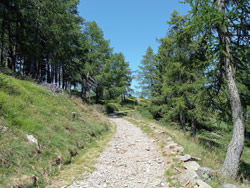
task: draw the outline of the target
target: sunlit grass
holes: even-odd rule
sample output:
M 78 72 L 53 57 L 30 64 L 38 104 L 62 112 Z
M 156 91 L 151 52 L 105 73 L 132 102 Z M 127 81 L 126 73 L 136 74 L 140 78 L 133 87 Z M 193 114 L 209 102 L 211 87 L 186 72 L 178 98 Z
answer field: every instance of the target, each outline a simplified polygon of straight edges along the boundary
M 35 180 L 35 186 L 39 187 L 43 187 L 50 181 L 51 177 L 59 174 L 59 169 L 64 165 L 72 163 L 74 156 L 78 154 L 91 143 L 95 142 L 95 140 L 105 133 L 110 132 L 110 123 L 91 106 L 84 105 L 80 99 L 76 98 L 71 98 L 63 94 L 55 94 L 34 83 L 15 79 L 11 77 L 0 74 L 0 122 L 2 126 L 8 127 L 8 131 L 0 137 L 0 187 L 21 186 L 26 187 L 33 184 Z M 39 149 L 34 145 L 28 142 L 25 134 L 31 134 L 38 139 L 39 145 Z M 73 119 L 72 112 L 77 112 L 77 118 Z

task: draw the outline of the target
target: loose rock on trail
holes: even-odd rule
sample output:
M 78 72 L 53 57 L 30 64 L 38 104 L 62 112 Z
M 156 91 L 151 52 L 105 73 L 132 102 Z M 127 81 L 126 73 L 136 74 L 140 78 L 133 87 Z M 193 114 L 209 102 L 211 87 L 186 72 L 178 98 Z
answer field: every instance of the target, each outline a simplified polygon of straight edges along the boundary
M 109 118 L 117 125 L 117 131 L 111 142 L 105 150 L 101 155 L 96 165 L 96 170 L 91 174 L 84 180 L 75 182 L 67 188 L 121 188 L 125 187 L 130 188 L 141 188 L 168 187 L 165 182 L 164 172 L 165 172 L 164 166 L 165 166 L 163 157 L 153 139 L 151 139 L 136 126 L 123 119 L 113 117 Z

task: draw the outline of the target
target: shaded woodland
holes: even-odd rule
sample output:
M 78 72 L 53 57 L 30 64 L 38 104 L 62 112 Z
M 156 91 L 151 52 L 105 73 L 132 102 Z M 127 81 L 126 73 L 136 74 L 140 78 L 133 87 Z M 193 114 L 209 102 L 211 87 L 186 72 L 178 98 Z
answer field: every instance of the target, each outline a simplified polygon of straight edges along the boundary
M 123 53 L 113 53 L 113 49 L 109 46 L 109 41 L 104 39 L 103 32 L 95 22 L 86 22 L 83 18 L 79 16 L 77 8 L 79 0 L 57 0 L 53 1 L 47 0 L 3 0 L 0 4 L 0 65 L 2 70 L 7 68 L 11 70 L 15 73 L 22 76 L 28 76 L 40 83 L 54 83 L 66 90 L 74 90 L 81 91 L 81 95 L 84 100 L 95 98 L 95 102 L 99 103 L 103 100 L 115 99 L 119 96 L 125 96 L 129 93 L 129 88 L 132 78 L 128 62 L 126 62 Z

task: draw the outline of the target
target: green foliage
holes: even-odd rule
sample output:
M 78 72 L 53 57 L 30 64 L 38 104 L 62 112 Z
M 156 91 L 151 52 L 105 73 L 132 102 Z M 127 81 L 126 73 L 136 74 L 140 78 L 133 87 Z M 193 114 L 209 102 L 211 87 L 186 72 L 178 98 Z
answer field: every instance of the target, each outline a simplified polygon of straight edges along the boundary
M 118 111 L 120 106 L 118 105 L 120 104 L 114 103 L 107 103 L 106 106 L 106 112 L 109 113 L 113 113 Z
M 144 91 L 151 96 L 151 104 L 149 110 L 155 119 L 161 119 L 169 122 L 173 121 L 178 122 L 183 126 L 192 126 L 196 123 L 196 128 L 201 129 L 207 129 L 214 126 L 215 119 L 231 124 L 231 110 L 227 92 L 227 87 L 225 81 L 225 77 L 223 74 L 225 68 L 220 59 L 223 52 L 222 47 L 219 43 L 218 38 L 214 29 L 222 24 L 221 20 L 223 16 L 228 16 L 237 20 L 242 15 L 244 11 L 241 6 L 232 3 L 233 9 L 228 11 L 227 15 L 222 15 L 217 9 L 217 4 L 210 1 L 185 1 L 191 4 L 192 9 L 190 14 L 182 16 L 176 11 L 172 13 L 171 18 L 168 22 L 170 27 L 166 37 L 159 39 L 160 44 L 158 52 L 155 56 L 149 48 L 142 60 L 141 72 L 137 75 L 143 78 L 140 84 Z M 233 41 L 232 52 L 235 60 L 235 66 L 239 68 L 236 75 L 238 83 L 238 87 L 242 101 L 245 118 L 249 117 L 249 102 L 248 98 L 249 90 L 249 49 L 245 46 L 248 44 L 236 45 L 236 36 Z M 150 78 L 154 78 L 154 84 L 149 84 Z M 250 4 L 243 1 L 248 10 Z M 244 23 L 249 18 L 243 18 Z M 238 38 L 238 41 L 245 40 L 242 38 Z M 238 12 L 239 8 L 243 12 Z
M 69 164 L 75 155 L 98 137 L 108 131 L 109 127 L 108 123 L 99 119 L 101 118 L 95 110 L 90 111 L 91 107 L 87 108 L 81 104 L 81 100 L 77 99 L 72 100 L 62 94 L 57 95 L 31 82 L 18 80 L 11 77 L 0 74 L 0 96 L 1 100 L 0 105 L 0 122 L 2 126 L 8 126 L 7 132 L 0 136 L 0 148 L 1 152 L 0 157 L 0 175 L 1 173 L 0 184 L 1 187 L 19 186 L 28 186 L 32 184 L 32 177 L 36 176 L 38 179 L 35 186 L 42 187 L 47 184 L 50 178 L 58 173 L 60 165 Z M 35 145 L 28 142 L 25 134 L 30 134 L 37 138 L 39 143 L 39 150 Z M 73 120 L 72 112 L 77 112 L 77 118 Z
M 94 94 L 96 103 L 108 98 L 114 99 L 118 96 L 127 95 L 131 81 L 131 72 L 125 59 L 121 53 L 117 54 L 113 54 L 113 50 L 110 46 L 109 41 L 104 39 L 103 31 L 98 26 L 96 22 L 86 22 L 83 18 L 79 16 L 77 8 L 79 1 L 75 0 L 62 1 L 58 0 L 53 1 L 47 0 L 40 1 L 40 0 L 29 1 L 25 0 L 18 0 L 6 1 L 0 3 L 1 10 L 0 29 L 0 70 L 8 73 L 7 68 L 12 70 L 12 74 L 21 77 L 30 77 L 38 82 L 54 83 L 66 90 L 73 89 L 81 93 L 82 98 L 86 101 Z M 106 91 L 109 86 L 114 86 L 113 91 L 109 92 L 113 95 L 107 96 Z M 108 77 L 104 80 L 105 74 L 109 74 L 112 78 Z
M 191 131 L 191 136 L 195 135 L 197 131 L 208 131 L 219 130 L 225 134 L 232 130 L 232 115 L 234 124 L 234 135 L 230 146 L 240 143 L 237 147 L 241 150 L 244 138 L 243 123 L 237 124 L 237 117 L 242 122 L 241 113 L 241 106 L 240 101 L 237 96 L 239 92 L 242 102 L 242 108 L 246 122 L 249 122 L 249 67 L 249 43 L 249 19 L 250 3 L 246 0 L 240 2 L 234 1 L 186 0 L 185 3 L 191 4 L 191 10 L 188 15 L 183 16 L 179 15 L 177 11 L 173 12 L 169 21 L 169 29 L 165 37 L 159 40 L 160 44 L 158 52 L 154 57 L 154 62 L 147 57 L 153 56 L 149 49 L 143 59 L 141 69 L 145 80 L 150 80 L 153 76 L 154 80 L 154 85 L 150 85 L 148 81 L 146 91 L 150 91 L 151 99 L 151 104 L 149 110 L 155 119 L 170 123 L 175 126 L 180 125 L 185 135 L 187 129 Z M 212 139 L 210 139 L 200 136 L 199 141 L 207 144 L 206 147 L 222 147 Z M 238 155 L 235 159 L 239 159 L 242 153 L 240 150 L 237 154 L 228 152 L 227 157 L 228 158 Z M 234 173 L 229 176 L 236 176 L 236 172 L 234 169 Z M 142 88 L 143 86 L 144 82 L 140 82 Z M 233 167 L 227 171 L 233 171 Z M 152 65 L 155 66 L 152 72 Z M 229 147 L 228 151 L 233 151 Z M 242 131 L 237 131 L 237 128 Z M 229 166 L 225 164 L 222 166 Z
M 146 53 L 141 62 L 142 66 L 140 66 L 139 65 L 140 71 L 138 71 L 137 79 L 141 90 L 139 93 L 139 95 L 147 98 L 152 98 L 152 97 L 154 94 L 156 80 L 156 63 L 155 56 L 153 52 L 153 49 L 149 46 L 146 51 Z

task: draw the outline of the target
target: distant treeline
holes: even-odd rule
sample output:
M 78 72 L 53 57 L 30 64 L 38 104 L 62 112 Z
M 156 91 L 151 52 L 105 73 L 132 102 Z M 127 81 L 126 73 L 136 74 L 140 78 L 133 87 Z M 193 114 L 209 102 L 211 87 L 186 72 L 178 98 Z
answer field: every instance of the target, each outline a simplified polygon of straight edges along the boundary
M 88 94 L 95 97 L 96 102 L 105 99 L 112 99 L 120 96 L 124 96 L 128 93 L 130 84 L 132 80 L 128 62 L 126 62 L 122 53 L 113 53 L 113 49 L 109 46 L 109 41 L 104 39 L 102 31 L 95 22 L 86 22 L 80 15 L 79 17 L 77 7 L 80 0 L 4 0 L 0 2 L 0 67 L 7 67 L 13 71 L 24 76 L 29 76 L 39 82 L 55 83 L 62 88 L 69 89 L 76 88 L 81 91 L 81 95 L 85 100 Z

